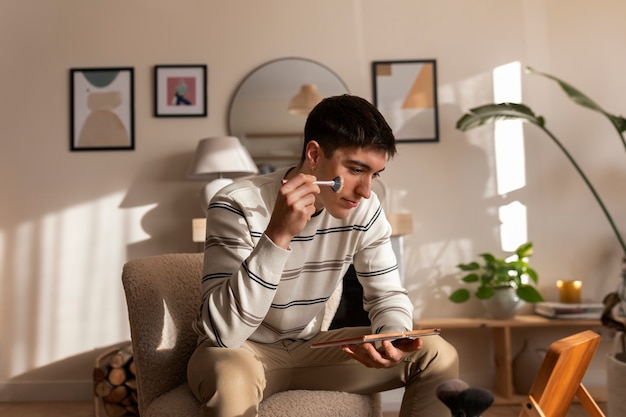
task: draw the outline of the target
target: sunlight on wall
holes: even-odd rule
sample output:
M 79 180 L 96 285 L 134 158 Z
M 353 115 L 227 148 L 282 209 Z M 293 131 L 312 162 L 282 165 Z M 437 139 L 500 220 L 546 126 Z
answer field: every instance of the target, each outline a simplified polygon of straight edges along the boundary
M 15 236 L 13 264 L 10 271 L 10 293 L 5 296 L 20 303 L 13 302 L 10 309 L 14 322 L 0 344 L 5 345 L 1 351 L 9 353 L 11 376 L 51 362 L 73 353 L 78 353 L 128 338 L 127 314 L 121 281 L 121 269 L 127 258 L 126 246 L 149 238 L 140 226 L 144 214 L 154 208 L 155 204 L 129 209 L 119 209 L 126 192 L 119 192 L 48 214 L 38 220 L 22 222 L 17 229 Z
M 522 120 L 504 120 L 495 122 L 494 135 L 497 189 L 500 196 L 522 188 L 526 185 L 524 142 Z M 499 216 L 501 223 L 500 232 L 502 249 L 506 251 L 512 251 L 527 240 L 527 223 L 525 206 L 518 201 L 499 208 Z M 508 102 L 521 103 L 521 62 L 514 62 L 496 68 L 493 72 L 494 103 Z
M 503 249 L 507 251 L 514 251 L 521 243 L 525 243 L 527 240 L 527 213 L 526 206 L 517 201 L 515 201 L 507 205 L 501 206 L 499 209 L 499 219 L 501 223 L 500 231 L 501 243 Z

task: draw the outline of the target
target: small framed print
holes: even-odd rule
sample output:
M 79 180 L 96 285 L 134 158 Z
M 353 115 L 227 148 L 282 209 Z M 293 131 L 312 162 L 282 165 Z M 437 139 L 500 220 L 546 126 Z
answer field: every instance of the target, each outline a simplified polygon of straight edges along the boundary
M 158 65 L 154 67 L 155 90 L 155 98 L 154 113 L 155 117 L 206 117 L 207 113 L 207 65 Z
M 132 67 L 121 67 L 119 68 L 70 68 L 70 151 L 78 151 L 134 150 L 134 72 Z
M 439 142 L 437 92 L 436 61 L 432 59 L 426 60 L 396 61 L 375 61 L 372 65 L 373 89 L 374 104 L 385 118 L 394 132 L 397 142 Z

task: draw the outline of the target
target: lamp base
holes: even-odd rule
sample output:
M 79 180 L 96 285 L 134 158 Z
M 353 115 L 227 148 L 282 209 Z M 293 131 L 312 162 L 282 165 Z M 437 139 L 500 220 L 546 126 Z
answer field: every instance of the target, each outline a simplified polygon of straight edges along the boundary
M 206 184 L 201 190 L 198 195 L 203 212 L 206 214 L 210 202 L 214 195 L 221 189 L 229 184 L 233 183 L 233 180 L 229 178 L 218 178 Z

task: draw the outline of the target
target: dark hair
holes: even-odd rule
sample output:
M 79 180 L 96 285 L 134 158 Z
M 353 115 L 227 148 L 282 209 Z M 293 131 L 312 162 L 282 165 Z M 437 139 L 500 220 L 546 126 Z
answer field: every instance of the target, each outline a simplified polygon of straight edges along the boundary
M 326 98 L 314 107 L 307 118 L 304 130 L 304 143 L 301 161 L 304 161 L 306 145 L 309 141 L 314 140 L 320 144 L 327 158 L 331 157 L 338 148 L 351 147 L 365 148 L 370 147 L 386 151 L 389 158 L 393 157 L 396 153 L 395 138 L 390 127 L 378 109 L 366 100 L 360 97 L 345 94 Z

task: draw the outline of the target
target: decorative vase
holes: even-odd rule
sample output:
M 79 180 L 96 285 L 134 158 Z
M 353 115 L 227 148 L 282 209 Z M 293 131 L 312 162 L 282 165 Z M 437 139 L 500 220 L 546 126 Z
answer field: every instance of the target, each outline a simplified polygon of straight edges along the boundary
M 495 319 L 500 319 L 504 320 L 513 318 L 524 305 L 524 301 L 520 299 L 516 292 L 515 288 L 509 286 L 495 287 L 495 294 L 491 297 L 481 301 L 488 316 Z
M 622 261 L 622 269 L 621 278 L 622 278 L 617 290 L 617 294 L 620 300 L 620 305 L 619 312 L 622 317 L 626 317 L 626 255 Z
M 522 348 L 514 358 L 512 363 L 513 379 L 513 383 L 516 393 L 525 395 L 529 393 L 535 378 L 542 364 L 546 351 L 546 349 L 536 348 L 529 339 L 525 339 Z
M 607 369 L 607 407 L 609 416 L 626 416 L 626 399 L 624 396 L 624 386 L 626 386 L 626 355 L 624 352 L 623 339 L 620 331 L 615 337 L 613 351 L 607 355 L 606 363 Z

